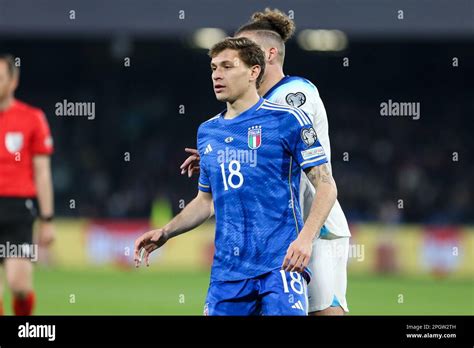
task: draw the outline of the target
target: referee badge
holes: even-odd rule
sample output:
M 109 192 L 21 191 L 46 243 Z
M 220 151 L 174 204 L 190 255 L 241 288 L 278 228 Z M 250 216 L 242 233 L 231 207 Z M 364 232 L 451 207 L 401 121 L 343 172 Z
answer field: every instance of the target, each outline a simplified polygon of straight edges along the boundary
M 9 152 L 13 154 L 21 150 L 23 146 L 23 133 L 19 132 L 7 132 L 5 136 L 5 144 L 6 148 Z

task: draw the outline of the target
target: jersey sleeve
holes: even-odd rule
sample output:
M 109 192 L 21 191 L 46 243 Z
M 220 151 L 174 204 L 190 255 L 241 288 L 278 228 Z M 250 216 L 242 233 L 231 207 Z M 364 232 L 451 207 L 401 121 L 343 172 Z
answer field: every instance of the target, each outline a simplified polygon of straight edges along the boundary
M 328 162 L 325 152 L 317 136 L 317 134 L 310 119 L 304 112 L 293 107 L 282 120 L 280 124 L 280 132 L 284 146 L 302 169 L 304 169 L 320 165 Z
M 318 90 L 314 84 L 305 79 L 299 79 L 281 86 L 281 91 L 274 96 L 274 100 L 276 103 L 285 104 L 299 109 L 305 112 L 312 122 L 317 135 L 320 142 L 324 148 L 328 160 L 331 159 L 328 121 L 325 107 Z
M 211 187 L 208 175 L 206 169 L 201 165 L 200 169 L 200 173 L 198 185 L 198 189 L 201 191 L 206 192 L 211 192 Z
M 200 174 L 198 182 L 198 190 L 205 192 L 211 192 L 211 188 L 210 181 L 204 159 L 203 155 L 204 155 L 205 148 L 204 135 L 202 130 L 202 126 L 198 129 L 197 142 L 197 148 L 199 153 L 200 159 Z
M 325 109 L 316 86 L 309 81 L 300 79 L 286 83 L 281 87 L 281 91 L 276 94 L 273 101 L 277 103 L 283 104 L 303 110 L 309 117 L 314 124 L 320 116 L 326 115 Z
M 39 111 L 40 112 L 35 113 L 33 117 L 34 127 L 33 125 L 32 147 L 31 147 L 33 155 L 43 154 L 48 155 L 52 154 L 54 150 L 53 147 L 53 142 L 47 120 L 43 112 Z

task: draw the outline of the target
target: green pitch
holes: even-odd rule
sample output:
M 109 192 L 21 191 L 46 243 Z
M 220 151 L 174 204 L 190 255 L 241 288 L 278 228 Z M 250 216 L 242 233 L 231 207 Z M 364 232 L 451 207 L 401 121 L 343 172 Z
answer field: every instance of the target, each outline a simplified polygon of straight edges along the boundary
M 201 315 L 207 288 L 209 276 L 207 272 L 156 272 L 145 269 L 124 271 L 111 269 L 75 271 L 37 268 L 35 272 L 35 284 L 37 296 L 36 314 L 43 315 Z M 353 276 L 349 278 L 348 299 L 351 315 L 474 315 L 474 281 L 445 279 L 366 276 Z M 4 304 L 6 314 L 11 314 L 10 293 L 5 293 Z

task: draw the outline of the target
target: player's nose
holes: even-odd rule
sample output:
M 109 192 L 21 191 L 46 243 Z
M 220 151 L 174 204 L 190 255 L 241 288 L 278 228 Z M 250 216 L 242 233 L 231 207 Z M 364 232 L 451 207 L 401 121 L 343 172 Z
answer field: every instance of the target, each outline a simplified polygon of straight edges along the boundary
M 212 75 L 212 79 L 213 81 L 217 81 L 222 80 L 222 74 L 216 70 L 215 70 Z

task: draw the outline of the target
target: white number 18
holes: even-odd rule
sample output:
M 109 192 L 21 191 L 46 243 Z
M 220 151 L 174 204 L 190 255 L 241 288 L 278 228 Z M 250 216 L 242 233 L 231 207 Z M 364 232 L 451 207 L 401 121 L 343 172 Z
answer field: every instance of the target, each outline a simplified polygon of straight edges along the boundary
M 241 187 L 244 181 L 244 178 L 241 172 L 240 173 L 241 166 L 240 162 L 236 161 L 237 160 L 233 160 L 229 162 L 228 170 L 229 169 L 230 174 L 226 179 L 226 174 L 225 170 L 224 163 L 221 163 L 220 168 L 221 166 L 221 171 L 225 190 L 227 191 L 229 189 L 228 186 L 235 189 Z M 234 176 L 238 176 L 239 180 L 237 184 L 234 184 L 232 180 Z
M 289 272 L 289 273 L 291 277 L 290 286 L 293 291 L 297 294 L 303 294 L 304 288 L 301 275 L 299 273 L 295 272 Z M 281 275 L 284 289 L 284 292 L 287 293 L 289 292 L 288 281 L 286 276 L 286 272 L 284 270 L 280 270 Z

